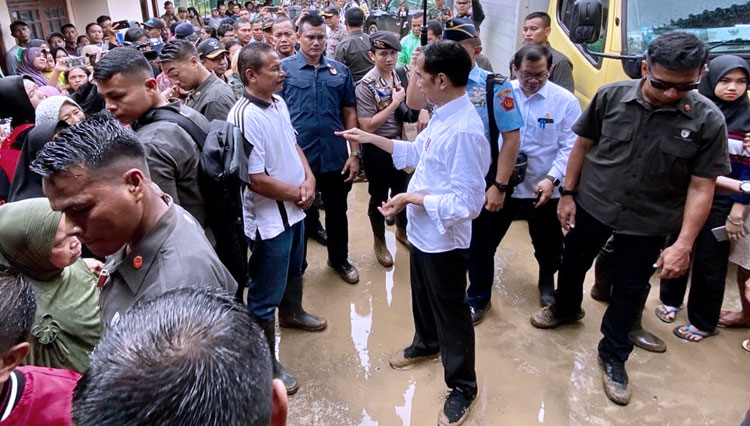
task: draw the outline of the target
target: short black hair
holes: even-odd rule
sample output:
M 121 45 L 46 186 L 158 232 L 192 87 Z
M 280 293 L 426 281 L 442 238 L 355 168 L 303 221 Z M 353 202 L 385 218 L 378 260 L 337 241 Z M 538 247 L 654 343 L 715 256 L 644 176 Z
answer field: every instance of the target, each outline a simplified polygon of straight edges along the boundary
M 110 16 L 105 15 L 101 15 L 96 19 L 96 23 L 101 26 L 105 21 L 110 21 L 112 20 Z
M 229 40 L 228 40 L 226 44 L 225 45 L 225 50 L 229 51 L 232 46 L 238 45 L 242 46 L 241 42 L 238 40 L 234 38 Z
M 428 20 L 426 24 L 428 30 L 432 32 L 433 34 L 437 35 L 441 35 L 443 30 L 442 24 L 439 21 L 435 20 Z
M 689 33 L 678 31 L 670 31 L 659 36 L 650 43 L 647 52 L 647 63 L 651 66 L 654 64 L 658 64 L 668 69 L 681 71 L 701 69 L 705 64 L 708 57 L 708 46 L 696 36 Z
M 362 27 L 365 21 L 365 17 L 364 13 L 360 8 L 356 7 L 351 7 L 345 11 L 345 21 L 348 26 L 353 27 Z M 300 28 L 302 25 L 302 21 L 300 21 Z M 321 20 L 322 23 L 322 17 Z
M 543 45 L 527 44 L 520 48 L 515 54 L 513 60 L 513 64 L 517 69 L 521 68 L 522 61 L 525 59 L 531 62 L 535 62 L 545 58 L 547 62 L 547 68 L 550 69 L 552 65 L 552 55 L 550 49 Z
M 424 71 L 433 76 L 443 73 L 449 78 L 454 87 L 464 87 L 467 85 L 469 76 L 472 66 L 471 58 L 466 50 L 460 44 L 450 40 L 442 40 L 425 46 L 421 54 L 424 56 Z
M 240 18 L 236 20 L 233 27 L 235 31 L 239 29 L 240 28 L 240 24 L 247 24 L 251 26 L 252 26 L 252 24 L 250 20 L 246 18 Z
M 141 51 L 137 49 L 120 47 L 110 51 L 96 62 L 93 75 L 95 80 L 101 82 L 105 82 L 111 79 L 114 75 L 119 73 L 127 77 L 141 75 L 146 79 L 154 77 L 153 70 L 150 64 Z
M 225 425 L 270 425 L 272 401 L 272 372 L 271 355 L 260 328 L 251 318 L 245 307 L 228 294 L 219 291 L 200 288 L 181 288 L 139 303 L 124 315 L 102 338 L 90 356 L 90 368 L 76 387 L 72 407 L 73 422 L 78 426 L 151 425 L 173 424 L 214 426 Z
M 546 12 L 538 11 L 537 12 L 533 12 L 529 14 L 524 18 L 524 22 L 532 19 L 539 18 L 541 19 L 542 23 L 544 26 L 544 28 L 549 28 L 551 25 L 551 17 Z
M 314 27 L 324 26 L 325 22 L 321 16 L 317 14 L 306 14 L 308 15 L 303 15 L 298 24 L 298 32 L 302 32 L 304 24 Z
M 208 25 L 204 25 L 202 28 L 205 32 L 209 34 L 209 38 L 216 38 L 217 32 L 216 28 L 213 27 Z
M 92 23 L 88 23 L 85 28 L 85 32 L 88 33 L 89 29 L 94 25 L 102 27 L 97 23 L 95 22 L 90 22 Z
M 286 22 L 290 22 L 291 24 L 292 30 L 296 32 L 295 26 L 291 19 L 290 19 L 286 17 L 280 17 L 274 21 L 271 27 L 272 31 L 274 29 L 272 28 L 278 24 L 280 24 Z
M 157 62 L 164 62 L 171 61 L 182 62 L 189 61 L 191 57 L 200 57 L 195 46 L 192 42 L 185 40 L 174 40 L 164 45 L 159 55 Z
M 10 28 L 11 33 L 15 31 L 16 27 L 23 26 L 29 27 L 28 26 L 28 24 L 26 22 L 17 20 L 11 23 Z
M 273 46 L 263 42 L 251 43 L 246 45 L 241 49 L 238 57 L 237 66 L 241 81 L 246 87 L 248 83 L 246 73 L 249 68 L 255 71 L 260 70 L 265 64 L 264 60 L 265 56 L 265 53 L 274 51 Z
M 74 126 L 68 128 L 57 134 L 54 140 L 44 145 L 31 165 L 32 170 L 45 178 L 49 178 L 58 173 L 66 173 L 71 167 L 78 166 L 91 170 L 101 170 L 122 159 L 129 159 L 136 160 L 145 166 L 145 149 L 133 131 L 125 128 L 105 110 L 88 117 Z
M 124 41 L 131 43 L 136 43 L 138 39 L 144 37 L 149 38 L 146 32 L 143 28 L 139 28 L 135 27 L 136 28 L 130 28 L 125 32 Z
M 230 31 L 234 31 L 234 26 L 233 24 L 221 23 L 216 34 L 220 37 L 218 38 L 224 37 L 226 33 Z
M 424 13 L 421 11 L 417 11 L 419 12 L 414 13 L 411 18 L 412 20 L 415 19 L 422 18 L 424 17 Z
M 57 61 L 57 54 L 60 50 L 61 51 L 65 52 L 66 56 L 70 56 L 67 52 L 64 47 L 55 47 L 50 49 L 50 53 L 54 60 Z
M 164 7 L 166 7 L 168 5 L 173 5 L 173 2 L 168 0 L 164 2 Z
M 65 23 L 67 24 L 62 25 L 61 30 L 61 32 L 65 33 L 64 32 L 66 28 L 72 27 L 72 28 L 77 30 L 76 26 L 74 24 L 70 23 Z
M 36 306 L 35 295 L 33 285 L 23 278 L 21 274 L 10 268 L 0 265 L 0 356 L 4 356 L 13 346 L 27 341 L 35 318 Z

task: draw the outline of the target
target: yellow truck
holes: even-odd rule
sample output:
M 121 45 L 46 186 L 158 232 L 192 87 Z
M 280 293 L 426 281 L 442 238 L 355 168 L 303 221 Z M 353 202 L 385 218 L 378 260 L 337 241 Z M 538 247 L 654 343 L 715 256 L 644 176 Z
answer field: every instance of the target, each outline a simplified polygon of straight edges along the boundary
M 695 34 L 710 46 L 710 55 L 733 54 L 750 59 L 750 1 L 744 0 L 550 0 L 548 12 L 553 20 L 549 41 L 553 47 L 566 55 L 572 61 L 576 95 L 584 106 L 588 104 L 598 88 L 605 84 L 630 78 L 640 78 L 640 62 L 651 40 L 662 33 L 673 30 L 685 31 Z

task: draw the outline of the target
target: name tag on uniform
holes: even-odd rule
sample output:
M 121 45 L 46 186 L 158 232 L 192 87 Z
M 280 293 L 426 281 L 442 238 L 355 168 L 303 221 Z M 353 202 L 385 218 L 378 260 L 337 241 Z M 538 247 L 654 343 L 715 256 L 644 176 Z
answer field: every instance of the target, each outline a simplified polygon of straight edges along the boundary
M 553 124 L 554 122 L 554 120 L 550 117 L 542 117 L 538 119 L 538 121 L 540 129 L 545 129 L 547 124 Z

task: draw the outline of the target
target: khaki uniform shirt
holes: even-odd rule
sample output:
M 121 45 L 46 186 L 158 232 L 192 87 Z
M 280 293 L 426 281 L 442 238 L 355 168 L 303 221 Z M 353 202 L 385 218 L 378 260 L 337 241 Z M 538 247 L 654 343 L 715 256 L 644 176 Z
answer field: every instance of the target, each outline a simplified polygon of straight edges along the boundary
M 156 297 L 177 288 L 204 286 L 226 289 L 229 294 L 234 295 L 238 285 L 218 258 L 206 237 L 199 223 L 182 208 L 165 196 L 169 208 L 137 245 L 128 254 L 125 247 L 107 258 L 105 269 L 110 274 L 101 292 L 100 303 L 102 323 L 104 327 L 112 326 L 131 308 L 139 301 Z
M 198 184 L 198 168 L 200 152 L 198 147 L 190 135 L 177 124 L 166 121 L 158 121 L 143 125 L 140 118 L 131 126 L 144 146 L 151 179 L 155 183 L 179 205 L 183 207 L 202 224 L 205 223 L 205 208 Z M 175 102 L 165 107 L 181 113 L 190 119 L 204 131 L 208 134 L 209 124 L 207 119 L 191 108 Z
M 326 56 L 330 58 L 334 58 L 335 54 L 336 46 L 343 40 L 345 32 L 345 27 L 340 26 L 336 31 L 333 31 L 328 35 L 326 51 Z
M 549 79 L 552 82 L 566 89 L 572 93 L 574 93 L 574 80 L 572 72 L 573 65 L 565 55 L 548 45 L 548 47 L 552 55 L 552 67 Z
M 208 121 L 219 120 L 226 121 L 229 110 L 231 109 L 235 102 L 234 94 L 232 88 L 213 73 L 212 71 L 208 78 L 202 82 L 199 86 L 188 95 L 186 105 L 203 115 Z
M 630 80 L 601 87 L 573 129 L 575 133 L 596 142 L 584 159 L 576 201 L 584 210 L 619 233 L 649 236 L 666 236 L 676 231 L 681 224 L 687 191 L 691 176 L 712 178 L 730 173 L 726 128 L 721 111 L 709 100 L 695 91 L 689 92 L 677 104 L 656 108 L 643 98 L 641 87 L 643 80 Z
M 392 96 L 393 87 L 380 73 L 377 69 L 373 67 L 355 87 L 355 94 L 357 101 L 357 117 L 370 118 L 389 106 L 392 101 Z M 396 116 L 396 114 L 392 114 L 374 133 L 387 138 L 396 138 L 400 137 L 402 127 L 402 123 Z M 394 70 L 393 75 L 393 80 L 397 87 L 403 87 L 397 75 Z
M 351 33 L 344 38 L 338 44 L 335 50 L 335 60 L 344 64 L 350 69 L 353 81 L 356 84 L 370 70 L 374 67 L 374 62 L 370 59 L 369 54 L 371 47 L 369 36 L 365 34 L 360 30 Z

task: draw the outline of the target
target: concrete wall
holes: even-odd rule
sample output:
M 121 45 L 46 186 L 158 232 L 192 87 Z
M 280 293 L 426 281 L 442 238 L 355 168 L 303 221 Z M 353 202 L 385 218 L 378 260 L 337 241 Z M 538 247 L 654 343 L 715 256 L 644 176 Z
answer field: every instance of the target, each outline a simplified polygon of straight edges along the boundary
M 480 30 L 484 53 L 491 61 L 495 72 L 505 75 L 509 74 L 508 65 L 514 53 L 522 45 L 522 36 L 521 32 L 522 24 L 521 20 L 529 13 L 536 11 L 547 11 L 549 0 L 481 0 L 486 16 Z

